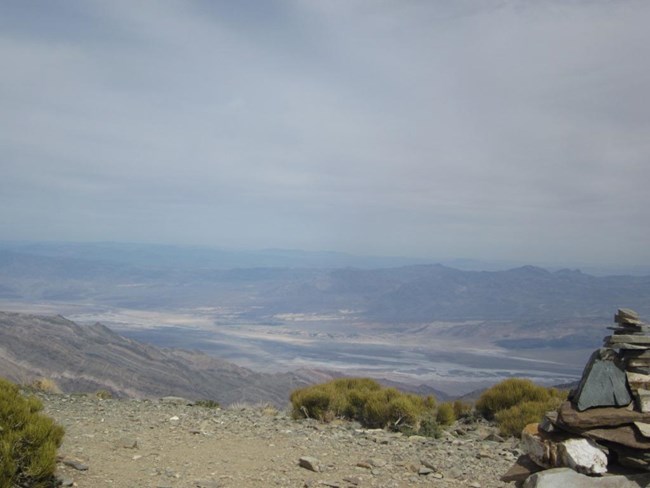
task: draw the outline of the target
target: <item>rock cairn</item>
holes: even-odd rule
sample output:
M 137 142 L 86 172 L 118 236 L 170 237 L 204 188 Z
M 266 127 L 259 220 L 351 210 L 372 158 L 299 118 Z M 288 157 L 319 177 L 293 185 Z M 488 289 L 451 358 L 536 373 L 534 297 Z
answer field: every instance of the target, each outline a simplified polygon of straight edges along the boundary
M 618 309 L 612 335 L 605 337 L 603 347 L 595 351 L 589 359 L 577 388 L 571 392 L 568 399 L 555 411 L 547 413 L 541 423 L 528 425 L 522 433 L 522 446 L 525 453 L 501 480 L 514 483 L 525 488 L 560 486 L 591 487 L 628 487 L 650 486 L 650 327 L 642 322 L 636 312 L 628 309 Z

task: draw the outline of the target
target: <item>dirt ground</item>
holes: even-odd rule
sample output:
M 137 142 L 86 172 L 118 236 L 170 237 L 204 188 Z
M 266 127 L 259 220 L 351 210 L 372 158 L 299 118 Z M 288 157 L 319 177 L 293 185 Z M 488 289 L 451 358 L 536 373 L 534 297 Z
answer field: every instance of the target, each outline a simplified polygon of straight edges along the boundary
M 222 410 L 188 405 L 172 401 L 122 400 L 101 400 L 93 396 L 48 395 L 43 397 L 46 412 L 67 429 L 57 473 L 64 483 L 80 487 L 151 488 L 282 487 L 327 486 L 334 487 L 402 487 L 417 486 L 462 487 L 506 487 L 498 478 L 512 465 L 517 453 L 515 441 L 497 442 L 482 440 L 493 430 L 484 424 L 464 426 L 449 431 L 439 439 L 408 437 L 379 430 L 364 430 L 357 424 L 345 422 L 324 424 L 309 420 L 297 421 L 271 407 L 234 407 Z M 299 465 L 301 457 L 310 457 L 318 472 Z

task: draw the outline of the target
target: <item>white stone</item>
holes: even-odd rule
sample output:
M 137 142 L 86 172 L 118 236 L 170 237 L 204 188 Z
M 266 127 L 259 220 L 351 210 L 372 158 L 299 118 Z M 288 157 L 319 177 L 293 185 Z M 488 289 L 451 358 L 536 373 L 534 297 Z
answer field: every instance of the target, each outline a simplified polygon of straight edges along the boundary
M 522 446 L 525 453 L 537 464 L 544 468 L 568 467 L 578 472 L 588 474 L 602 474 L 607 472 L 607 457 L 593 440 L 582 438 L 574 438 L 561 441 L 554 441 L 549 438 L 542 437 L 533 425 L 528 425 L 522 433 Z
M 602 474 L 607 472 L 607 455 L 599 448 L 595 442 L 589 439 L 579 438 L 581 439 L 569 439 L 560 443 L 558 447 L 558 451 L 560 455 L 560 462 L 559 466 L 566 466 L 571 468 L 580 473 L 589 474 Z

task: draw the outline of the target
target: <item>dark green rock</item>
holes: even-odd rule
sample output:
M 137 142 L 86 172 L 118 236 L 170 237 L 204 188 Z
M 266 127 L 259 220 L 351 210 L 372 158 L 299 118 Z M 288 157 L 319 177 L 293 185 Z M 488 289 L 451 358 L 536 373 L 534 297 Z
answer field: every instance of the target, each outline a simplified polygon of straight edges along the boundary
M 616 352 L 612 349 L 602 348 L 593 353 L 584 371 L 579 385 L 573 398 L 577 410 L 582 411 L 594 407 L 619 406 L 625 406 L 632 402 L 632 398 L 627 383 L 625 371 L 617 358 Z

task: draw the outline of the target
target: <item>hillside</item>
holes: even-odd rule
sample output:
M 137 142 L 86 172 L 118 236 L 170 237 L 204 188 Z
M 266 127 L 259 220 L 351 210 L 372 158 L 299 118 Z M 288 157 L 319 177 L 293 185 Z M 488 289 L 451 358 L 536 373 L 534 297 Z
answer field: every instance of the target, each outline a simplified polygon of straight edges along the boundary
M 237 402 L 267 402 L 281 406 L 286 404 L 290 391 L 311 381 L 308 375 L 257 373 L 199 352 L 158 348 L 122 337 L 100 324 L 81 326 L 62 317 L 49 317 L 0 312 L 0 375 L 21 383 L 37 377 L 51 378 L 65 391 L 94 391 L 105 389 L 121 396 L 140 397 L 153 397 L 177 395 L 193 399 L 214 399 L 225 405 Z

